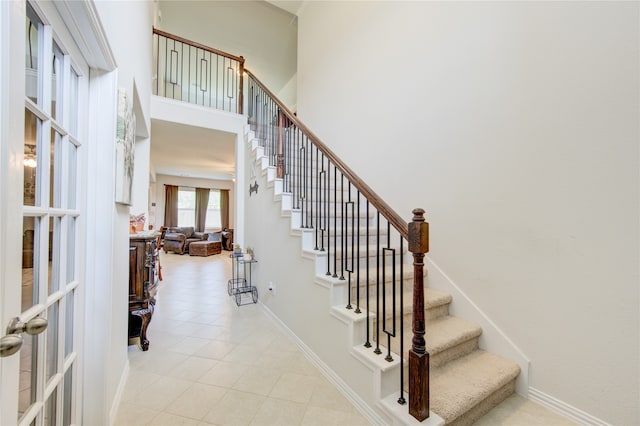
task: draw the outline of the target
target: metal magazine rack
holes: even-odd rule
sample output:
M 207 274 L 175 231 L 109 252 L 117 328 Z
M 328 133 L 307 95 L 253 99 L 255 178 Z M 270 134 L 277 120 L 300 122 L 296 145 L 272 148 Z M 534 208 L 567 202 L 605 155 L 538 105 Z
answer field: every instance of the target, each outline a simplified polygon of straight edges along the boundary
M 241 253 L 233 253 L 228 256 L 232 259 L 232 277 L 228 282 L 228 294 L 235 297 L 236 304 L 241 307 L 244 294 L 250 294 L 252 302 L 257 304 L 258 298 L 258 292 L 256 287 L 252 285 L 252 274 L 251 270 L 253 264 L 258 262 L 254 257 L 250 258 Z

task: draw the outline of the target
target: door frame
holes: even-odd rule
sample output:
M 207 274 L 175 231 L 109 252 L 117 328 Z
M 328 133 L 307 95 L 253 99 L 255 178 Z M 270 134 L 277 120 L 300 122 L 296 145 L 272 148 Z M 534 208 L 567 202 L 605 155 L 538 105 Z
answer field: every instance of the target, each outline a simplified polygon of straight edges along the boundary
M 10 60 L 17 57 L 22 58 L 25 37 L 24 30 L 25 8 L 22 2 L 0 2 L 0 19 L 2 31 L 0 35 L 0 93 L 4 93 L 0 100 L 0 215 L 0 263 L 19 265 L 21 261 L 17 247 L 22 247 L 20 233 L 12 229 L 19 225 L 22 229 L 22 188 L 17 185 L 11 185 L 12 177 L 24 175 L 21 166 L 23 155 L 24 111 L 24 93 L 25 81 L 24 60 Z M 20 307 L 20 294 L 19 287 L 3 285 L 8 282 L 20 283 L 22 279 L 19 273 L 19 268 L 9 268 L 3 267 L 0 272 L 0 312 L 0 330 L 4 336 L 4 329 L 10 320 L 12 313 L 5 309 L 6 304 Z M 20 356 L 14 356 L 3 358 L 0 369 L 0 383 L 6 384 L 9 389 L 18 389 Z M 0 389 L 0 424 L 12 424 L 6 422 L 17 413 L 7 413 L 3 408 L 4 404 L 17 407 L 18 393 L 6 394 L 3 385 Z
M 113 265 L 113 249 L 104 260 L 95 243 L 106 238 L 113 240 L 113 208 L 100 212 L 107 203 L 89 193 L 100 183 L 87 183 L 90 172 L 106 160 L 95 153 L 113 146 L 110 130 L 115 131 L 115 88 L 117 84 L 116 63 L 93 1 L 60 0 L 55 2 L 33 0 L 34 8 L 45 16 L 55 28 L 67 28 L 57 38 L 77 59 L 87 63 L 85 90 L 79 95 L 86 100 L 82 113 L 86 122 L 99 123 L 96 127 L 86 126 L 79 136 L 84 145 L 77 158 L 81 165 L 77 178 L 79 182 L 77 203 L 81 214 L 77 227 L 78 237 L 78 278 L 83 284 L 78 295 L 78 302 L 86 308 L 78 314 L 75 332 L 78 356 L 74 379 L 76 396 L 84 396 L 77 404 L 74 423 L 83 424 L 93 405 L 104 405 L 103 394 L 87 396 L 82 388 L 87 385 L 90 368 L 96 369 L 96 364 L 86 360 L 109 344 L 108 339 L 102 339 L 98 348 L 90 346 L 97 338 L 109 336 L 104 330 L 89 330 L 83 326 L 91 309 L 96 305 L 89 289 L 99 287 L 105 280 L 89 281 L 87 271 L 93 271 L 97 263 Z M 22 223 L 22 187 L 15 184 L 15 176 L 23 176 L 23 145 L 25 104 L 24 29 L 26 1 L 0 1 L 0 93 L 4 93 L 0 100 L 0 236 L 0 263 L 20 265 L 22 240 L 14 228 Z M 0 269 L 0 329 L 4 333 L 4 327 L 15 314 L 8 306 L 21 306 L 19 286 L 5 284 L 21 282 L 20 268 L 4 268 Z M 3 358 L 0 369 L 0 379 L 10 389 L 18 389 L 20 355 Z M 9 395 L 0 386 L 0 424 L 11 424 L 15 419 L 16 412 L 3 412 L 2 405 L 17 406 L 17 393 Z M 97 212 L 101 217 L 89 217 L 92 212 Z M 107 420 L 109 407 L 100 407 L 108 413 L 103 419 Z M 114 174 L 110 172 L 103 180 Z

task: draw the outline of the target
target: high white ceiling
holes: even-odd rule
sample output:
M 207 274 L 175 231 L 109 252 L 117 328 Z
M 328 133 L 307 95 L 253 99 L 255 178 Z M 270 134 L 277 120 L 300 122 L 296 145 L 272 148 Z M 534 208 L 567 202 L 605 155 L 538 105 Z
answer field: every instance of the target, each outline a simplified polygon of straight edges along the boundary
M 223 180 L 232 180 L 235 176 L 235 135 L 225 132 L 152 119 L 151 124 L 152 141 L 151 146 L 151 161 L 157 174 L 187 177 Z

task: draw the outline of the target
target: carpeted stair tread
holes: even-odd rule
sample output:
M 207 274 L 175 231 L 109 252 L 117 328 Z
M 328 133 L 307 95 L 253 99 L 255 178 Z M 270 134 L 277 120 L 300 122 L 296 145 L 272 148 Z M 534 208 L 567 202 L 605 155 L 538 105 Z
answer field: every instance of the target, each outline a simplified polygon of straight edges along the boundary
M 518 376 L 520 369 L 518 365 L 513 362 L 491 353 L 480 350 L 476 350 L 471 354 L 450 362 L 438 368 L 431 369 L 430 376 L 430 392 L 431 410 L 441 416 L 448 425 L 488 398 L 495 392 L 506 386 Z
M 429 288 L 425 288 L 425 310 L 432 309 L 444 305 L 451 303 L 452 297 L 449 293 Z
M 425 319 L 430 320 L 438 316 L 443 316 L 436 314 L 434 315 L 430 314 L 439 308 L 443 315 L 448 315 L 448 306 L 452 300 L 451 294 L 433 289 L 425 288 Z M 413 310 L 412 287 L 405 285 L 403 299 L 403 310 L 405 317 L 405 321 L 410 323 Z M 375 287 L 370 288 L 369 304 L 371 311 L 375 309 L 376 298 L 375 291 Z M 360 293 L 360 305 L 361 309 L 366 309 L 366 294 L 365 290 L 361 288 Z M 356 306 L 356 300 L 355 289 L 352 289 L 352 296 L 351 303 Z M 387 319 L 392 316 L 391 309 L 387 314 Z M 414 278 L 410 277 L 411 281 Z
M 439 352 L 468 340 L 478 337 L 482 334 L 482 329 L 478 325 L 454 316 L 446 316 L 425 321 L 425 336 L 427 351 L 432 355 Z
M 425 339 L 427 352 L 430 354 L 430 364 L 432 368 L 436 368 L 448 362 L 465 356 L 478 349 L 478 339 L 482 332 L 481 327 L 475 324 L 456 317 L 446 315 L 425 321 Z M 404 341 L 406 345 L 410 345 L 406 349 L 410 348 L 413 335 L 411 328 L 409 319 L 404 331 Z M 391 350 L 396 353 L 399 353 L 399 339 L 394 339 L 391 343 Z

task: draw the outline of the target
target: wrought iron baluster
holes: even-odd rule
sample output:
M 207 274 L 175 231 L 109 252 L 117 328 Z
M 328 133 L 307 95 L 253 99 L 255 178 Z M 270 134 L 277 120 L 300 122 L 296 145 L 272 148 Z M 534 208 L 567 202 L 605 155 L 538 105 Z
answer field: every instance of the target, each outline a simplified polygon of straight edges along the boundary
M 314 147 L 317 155 L 317 149 L 311 143 L 309 168 L 308 172 L 309 176 L 309 212 L 307 226 L 305 226 L 309 229 L 313 228 L 313 220 L 314 208 L 313 210 L 314 205 L 313 201 L 314 192 L 312 187 L 313 185 L 313 173 Z
M 291 135 L 292 141 L 291 147 L 292 153 L 292 163 L 291 167 L 292 181 L 292 207 L 294 210 L 298 209 L 298 175 L 297 171 L 299 168 L 299 160 L 298 141 L 297 137 L 298 133 L 298 128 L 294 124 Z
M 309 146 L 309 142 L 308 138 L 304 135 L 304 144 L 305 148 L 304 155 L 304 161 L 302 170 L 302 174 L 304 183 L 303 184 L 305 192 L 305 196 L 303 200 L 303 207 L 301 212 L 302 218 L 302 229 L 307 227 L 308 208 L 309 186 L 307 169 L 308 167 L 308 162 L 309 154 L 308 156 Z
M 311 185 L 309 173 L 309 164 L 312 154 L 312 147 L 313 145 L 305 135 L 305 144 L 306 148 L 305 153 L 305 160 L 303 172 L 304 176 L 305 186 L 305 198 L 304 202 L 305 206 L 304 213 L 304 227 L 308 229 L 309 219 L 309 202 L 311 189 Z
M 218 108 L 219 88 L 219 60 L 220 58 L 218 54 L 216 57 L 216 85 L 215 83 L 216 90 L 215 101 L 216 109 Z
M 343 203 L 343 229 L 342 231 L 344 244 L 343 253 L 343 260 L 342 264 L 344 269 L 347 273 L 348 279 L 348 300 L 347 309 L 354 309 L 351 302 L 352 298 L 351 296 L 353 288 L 352 276 L 353 276 L 355 263 L 354 258 L 354 234 L 353 236 L 355 219 L 355 204 L 351 199 L 350 183 L 348 183 L 348 200 Z M 349 230 L 349 209 L 351 209 L 350 221 L 351 221 Z M 349 231 L 351 234 L 351 244 L 349 247 Z M 344 187 L 343 189 L 343 198 L 344 196 Z
M 221 79 L 222 81 L 222 97 L 221 95 L 222 106 L 221 108 L 224 112 L 225 108 L 225 101 L 228 88 L 226 87 L 225 83 L 228 79 L 228 72 L 226 72 L 227 68 L 226 62 L 226 58 L 224 56 L 222 59 L 222 69 L 221 67 L 222 75 Z
M 366 255 L 365 259 L 366 267 L 365 269 L 366 273 L 366 284 L 365 288 L 366 298 L 366 312 L 367 317 L 366 322 L 366 340 L 364 346 L 369 349 L 372 346 L 370 340 L 371 333 L 370 326 L 370 269 L 370 216 L 370 203 L 368 199 L 366 199 Z
M 315 250 L 319 250 L 319 246 L 318 242 L 321 225 L 320 226 L 321 221 L 320 198 L 320 181 L 322 178 L 322 172 L 319 165 L 320 157 L 319 153 L 316 151 L 316 172 L 315 170 L 316 178 L 315 190 L 316 194 L 316 224 L 314 233 L 315 235 Z
M 380 213 L 376 210 L 376 215 L 377 219 L 376 228 L 376 328 L 375 332 L 376 336 L 375 340 L 376 342 L 376 347 L 374 351 L 375 354 L 381 354 L 380 343 L 380 320 L 381 316 L 380 307 Z
M 212 94 L 213 89 L 212 84 L 212 67 L 213 63 L 212 58 L 213 58 L 211 52 L 208 52 L 209 54 L 208 68 L 207 87 L 208 88 L 209 108 L 211 108 Z
M 185 44 L 181 42 L 181 47 L 180 54 L 181 52 L 180 67 L 180 83 L 181 87 L 180 92 L 180 100 L 182 100 L 184 96 L 183 94 L 184 90 L 184 50 Z
M 168 46 L 168 42 L 165 38 L 165 46 L 164 65 L 163 85 L 163 93 L 165 97 L 166 95 L 166 87 L 167 73 L 167 69 L 168 61 L 167 63 Z
M 341 269 L 340 280 L 345 280 L 344 274 L 346 258 L 347 258 L 346 247 L 346 241 L 345 224 L 346 216 L 345 212 L 344 191 L 344 176 L 345 175 L 341 174 L 341 192 L 340 190 L 341 198 L 341 218 L 340 222 L 341 230 L 341 242 L 342 258 L 340 264 Z
M 188 68 L 188 75 L 187 94 L 188 102 L 191 102 L 191 89 L 190 91 L 191 85 L 191 48 L 192 48 L 189 44 Z
M 334 242 L 334 256 L 333 258 L 334 262 L 333 269 L 333 273 L 332 278 L 338 278 L 337 271 L 337 243 L 338 239 L 337 218 L 337 206 L 338 202 L 337 197 L 337 168 L 334 164 L 333 171 L 334 169 L 334 179 L 333 183 L 334 189 L 333 193 L 334 215 L 334 224 L 333 228 L 334 236 L 333 240 Z
M 329 159 L 327 159 L 327 173 L 325 177 L 326 182 L 325 186 L 326 190 L 325 206 L 326 212 L 325 216 L 327 233 L 327 270 L 326 275 L 329 276 L 331 275 L 330 269 L 331 261 L 331 221 L 329 216 L 330 206 L 330 199 L 331 190 L 330 192 L 329 182 L 331 178 L 331 163 Z
M 401 308 L 399 322 L 399 337 L 400 341 L 399 360 L 400 365 L 399 367 L 399 371 L 404 372 L 404 305 L 403 299 L 404 277 L 404 239 L 401 234 L 399 237 L 399 270 L 400 268 L 399 277 L 399 305 Z M 400 388 L 399 393 L 400 395 L 397 401 L 399 404 L 403 405 L 407 402 L 404 396 L 404 373 L 400 373 Z
M 155 70 L 156 82 L 156 86 L 155 95 L 156 95 L 160 96 L 159 87 L 160 76 L 159 73 L 160 68 L 159 64 L 160 62 L 160 36 L 156 34 L 153 34 L 153 38 L 157 42 L 153 44 L 156 46 L 156 63 Z
M 356 298 L 356 308 L 355 313 L 361 313 L 360 292 L 360 287 L 361 283 L 360 278 L 360 218 L 361 214 L 360 197 L 360 191 L 357 191 L 357 204 L 356 208 L 357 214 L 357 221 L 356 228 L 353 232 L 357 232 L 356 241 L 356 251 L 355 255 L 356 259 Z M 351 192 L 351 187 L 349 189 Z
M 321 176 L 319 184 L 319 193 L 318 200 L 321 204 L 319 210 L 320 217 L 318 221 L 318 226 L 321 230 L 320 237 L 320 251 L 325 251 L 325 238 L 326 232 L 327 208 L 326 191 L 327 173 L 325 165 L 325 158 L 323 153 L 321 164 Z M 325 197 L 324 201 L 320 200 L 323 195 Z
M 396 336 L 396 267 L 395 262 L 396 250 L 391 247 L 390 236 L 390 225 L 387 220 L 386 242 L 386 246 L 383 250 L 383 255 L 382 259 L 383 265 L 382 271 L 383 281 L 383 330 L 386 335 L 387 333 L 387 355 L 384 359 L 390 362 L 394 360 L 391 354 L 391 338 Z M 387 254 L 391 255 L 391 306 L 392 330 L 387 330 L 387 303 L 386 305 L 387 290 L 386 286 L 387 278 L 386 270 Z

